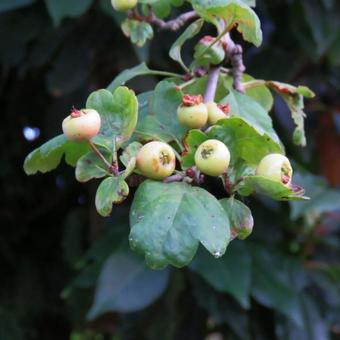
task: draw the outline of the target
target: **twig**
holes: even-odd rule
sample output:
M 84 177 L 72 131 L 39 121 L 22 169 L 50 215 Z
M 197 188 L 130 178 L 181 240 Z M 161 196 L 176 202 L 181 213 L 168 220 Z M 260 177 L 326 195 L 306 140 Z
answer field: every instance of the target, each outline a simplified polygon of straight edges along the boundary
M 181 182 L 183 180 L 184 176 L 183 174 L 179 173 L 168 177 L 163 180 L 164 183 L 166 183 Z
M 243 63 L 243 50 L 241 45 L 235 43 L 231 38 L 229 33 L 226 33 L 222 40 L 223 40 L 223 45 L 227 56 L 230 60 L 232 67 L 231 73 L 233 77 L 234 81 L 233 85 L 234 89 L 239 92 L 244 93 L 245 89 L 242 83 L 242 77 L 245 70 L 246 69 Z
M 110 164 L 99 150 L 91 140 L 88 140 L 88 142 L 91 148 L 99 159 L 105 164 L 108 169 L 110 173 L 116 174 L 115 171 L 114 166 Z
M 134 19 L 140 21 L 147 22 L 160 28 L 160 30 L 168 30 L 175 31 L 184 26 L 187 22 L 192 20 L 198 17 L 197 13 L 195 11 L 191 11 L 184 13 L 180 15 L 176 18 L 172 20 L 166 21 L 160 19 L 156 16 L 152 10 L 151 9 L 148 16 L 143 16 L 139 15 L 135 10 L 130 12 L 129 11 L 128 16 L 130 19 Z
M 206 103 L 213 102 L 215 97 L 217 87 L 219 78 L 220 71 L 220 67 L 213 67 L 209 70 L 208 74 L 209 74 L 205 92 L 204 97 L 204 102 Z

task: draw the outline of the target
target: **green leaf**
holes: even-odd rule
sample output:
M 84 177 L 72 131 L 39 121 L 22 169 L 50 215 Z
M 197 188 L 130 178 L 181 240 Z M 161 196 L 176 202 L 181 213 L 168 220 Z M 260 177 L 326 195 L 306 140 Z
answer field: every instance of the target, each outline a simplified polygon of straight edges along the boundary
M 288 318 L 297 324 L 302 326 L 302 317 L 300 311 L 299 300 L 298 300 L 301 287 L 295 282 L 303 272 L 303 268 L 293 259 L 279 253 L 273 248 L 267 248 L 262 244 L 256 244 L 248 243 L 248 248 L 251 254 L 252 262 L 252 282 L 251 289 L 253 297 L 260 303 L 270 308 L 272 308 L 282 313 Z
M 130 144 L 124 149 L 124 150 L 120 158 L 121 161 L 126 167 L 132 158 L 136 158 L 142 146 L 142 144 L 138 142 L 134 142 Z
M 174 73 L 173 73 L 162 71 L 153 70 L 149 69 L 145 63 L 141 63 L 141 64 L 134 67 L 130 69 L 125 70 L 121 73 L 111 82 L 107 88 L 107 90 L 111 91 L 112 92 L 118 87 L 122 85 L 125 85 L 125 83 L 134 78 L 138 76 L 149 75 L 155 75 L 173 77 L 180 77 L 182 76 Z
M 233 236 L 237 237 L 242 240 L 248 237 L 251 233 L 253 229 L 254 222 L 251 211 L 247 206 L 235 198 L 231 197 L 232 198 L 225 198 L 220 200 L 220 203 L 227 213 L 230 221 L 230 225 L 231 231 Z
M 35 0 L 1 0 L 0 7 L 0 13 L 3 12 L 12 10 L 31 5 L 37 1 Z
M 174 183 L 168 184 L 147 180 L 141 184 L 136 192 L 130 213 L 130 220 L 131 230 L 129 239 L 131 248 L 144 254 L 147 264 L 152 268 L 164 268 L 168 263 L 180 268 L 186 265 L 193 259 L 200 242 L 215 257 L 221 257 L 225 252 L 230 239 L 229 222 L 227 215 L 218 201 L 215 197 L 203 189 L 191 186 L 185 183 Z
M 190 269 L 196 272 L 204 278 L 212 287 L 218 291 L 231 294 L 244 308 L 250 308 L 251 271 L 251 258 L 249 253 L 243 242 L 233 241 L 228 248 L 228 252 L 220 259 L 215 259 L 208 255 L 208 253 L 204 251 L 199 251 L 190 265 Z
M 239 32 L 243 35 L 244 40 L 252 43 L 257 47 L 261 45 L 262 41 L 262 33 L 259 19 L 254 11 L 246 4 L 240 0 L 191 0 L 193 7 L 201 17 L 210 22 L 216 24 L 219 18 L 224 19 L 226 27 L 236 27 Z
M 272 95 L 270 91 L 265 84 L 251 88 L 246 89 L 245 94 L 246 95 L 254 100 L 258 103 L 268 112 L 272 109 L 274 100 Z M 243 74 L 243 82 L 246 82 L 254 80 L 254 78 L 247 74 Z
M 265 133 L 270 136 L 272 140 L 279 144 L 280 144 L 279 138 L 273 128 L 271 117 L 270 117 L 265 109 L 253 99 L 234 90 L 230 89 L 230 93 L 222 101 L 230 105 L 230 111 L 232 116 L 237 116 L 241 117 L 246 121 L 262 135 Z
M 236 189 L 238 193 L 244 196 L 247 196 L 255 192 L 263 194 L 268 196 L 275 200 L 281 200 L 285 201 L 292 200 L 308 200 L 309 198 L 304 196 L 304 191 L 302 187 L 298 187 L 298 191 L 294 191 L 294 187 L 289 187 L 279 182 L 260 176 L 250 176 L 248 177 L 244 177 L 241 183 L 240 182 Z
M 303 173 L 294 173 L 294 180 L 301 185 L 306 189 L 306 193 L 311 199 L 310 201 L 302 202 L 290 202 L 291 209 L 291 213 L 290 215 L 293 220 L 295 220 L 302 216 L 308 217 L 308 215 L 314 216 L 313 219 L 317 216 L 325 212 L 335 211 L 339 209 L 340 195 L 340 191 L 329 187 L 324 179 L 320 177 L 305 172 Z
M 92 3 L 92 0 L 81 0 L 83 1 L 75 0 L 57 0 L 59 1 L 51 0 L 45 0 L 45 2 L 48 12 L 52 19 L 55 25 L 59 25 L 62 19 L 66 17 L 75 17 L 79 16 L 83 14 L 88 10 Z
M 171 48 L 169 54 L 172 59 L 180 64 L 184 70 L 188 71 L 188 69 L 185 65 L 182 59 L 181 55 L 181 51 L 182 47 L 186 41 L 192 38 L 199 33 L 203 25 L 204 21 L 200 19 L 194 22 L 189 26 L 186 29 L 178 38 L 174 43 Z
M 240 0 L 249 6 L 251 7 L 255 7 L 256 5 L 256 0 Z
M 103 266 L 96 289 L 94 302 L 86 318 L 92 320 L 105 313 L 112 312 L 116 312 L 125 313 L 138 311 L 145 308 L 154 302 L 165 290 L 169 279 L 169 270 L 155 271 L 146 268 L 145 265 L 141 259 L 126 251 L 119 251 L 112 254 L 106 261 Z
M 112 205 L 120 203 L 124 201 L 127 197 L 129 193 L 129 188 L 127 184 L 123 175 L 116 177 L 110 177 L 103 180 L 99 186 L 96 193 L 95 203 L 97 211 L 100 215 L 105 217 L 110 215 L 112 210 Z
M 170 15 L 172 6 L 180 6 L 183 4 L 183 0 L 159 0 L 157 1 L 152 1 L 152 8 L 157 17 L 161 18 L 165 18 Z
M 75 174 L 76 178 L 79 182 L 86 182 L 94 178 L 101 178 L 109 175 L 108 169 L 102 160 L 98 158 L 98 156 L 92 151 L 91 151 L 80 158 L 77 163 L 76 168 Z M 112 154 L 106 151 L 101 150 L 102 153 L 111 165 L 112 159 Z
M 195 155 L 196 151 L 200 144 L 201 144 L 205 141 L 208 140 L 208 136 L 203 132 L 200 130 L 195 130 L 190 130 L 184 140 L 185 150 L 182 156 L 182 165 L 183 169 L 186 169 L 191 167 L 195 165 Z
M 240 117 L 232 116 L 231 118 L 222 120 L 215 125 L 207 134 L 209 138 L 217 139 L 225 143 L 228 147 L 231 154 L 231 167 L 240 159 L 242 159 L 251 165 L 256 166 L 264 156 L 270 153 L 282 153 L 281 146 L 272 139 L 264 132 L 261 133 L 249 123 Z
M 45 173 L 55 169 L 60 163 L 64 155 L 66 163 L 72 166 L 75 166 L 79 158 L 83 155 L 88 152 L 90 148 L 86 142 L 74 142 L 67 140 L 64 135 L 59 135 L 48 141 L 41 146 L 30 153 L 26 158 L 24 162 L 24 170 L 27 175 L 32 175 L 38 172 Z
M 155 88 L 150 104 L 149 113 L 141 122 L 136 133 L 144 140 L 148 140 L 152 139 L 157 140 L 161 140 L 167 142 L 178 140 L 181 140 L 184 136 L 187 130 L 188 129 L 180 124 L 177 118 L 177 109 L 182 100 L 182 95 L 176 88 L 176 84 L 168 81 L 161 81 Z
M 112 140 L 116 137 L 117 146 L 119 147 L 131 137 L 137 124 L 138 114 L 138 103 L 137 98 L 132 90 L 130 90 L 126 87 L 118 87 L 113 93 L 103 89 L 92 93 L 87 100 L 86 107 L 97 110 L 101 116 L 102 120 L 102 124 L 100 134 Z
M 303 110 L 304 108 L 304 102 L 303 97 L 312 98 L 316 95 L 310 89 L 304 86 L 300 86 L 296 87 L 291 85 L 274 81 L 266 81 L 267 86 L 276 91 L 286 102 L 291 112 L 296 128 L 293 135 L 293 142 L 297 145 L 306 146 L 306 140 L 304 126 L 304 119 L 306 115 Z
M 123 173 L 123 178 L 125 179 L 129 176 L 135 171 L 136 167 L 136 159 L 135 157 L 131 157 L 129 161 L 126 166 L 126 168 Z
M 147 41 L 147 40 L 151 40 L 153 37 L 153 29 L 151 25 L 149 23 L 145 22 L 137 21 L 139 20 L 126 19 L 122 24 L 121 28 L 124 34 L 131 39 L 131 42 L 139 47 L 140 47 L 144 46 Z

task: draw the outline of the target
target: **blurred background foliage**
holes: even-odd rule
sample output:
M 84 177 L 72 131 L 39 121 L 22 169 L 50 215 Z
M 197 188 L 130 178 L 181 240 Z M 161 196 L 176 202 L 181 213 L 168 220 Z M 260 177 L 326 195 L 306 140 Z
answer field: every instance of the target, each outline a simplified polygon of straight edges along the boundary
M 216 260 L 201 251 L 190 266 L 181 270 L 171 268 L 156 272 L 145 269 L 142 259 L 128 250 L 128 202 L 116 208 L 109 219 L 98 218 L 93 203 L 95 184 L 79 185 L 74 179 L 73 170 L 65 166 L 52 173 L 43 176 L 27 177 L 22 170 L 23 159 L 34 148 L 60 132 L 60 122 L 73 105 L 82 107 L 89 93 L 95 89 L 105 87 L 119 72 L 146 60 L 152 68 L 176 71 L 177 66 L 169 60 L 167 52 L 178 33 L 158 32 L 152 42 L 137 51 L 122 34 L 119 25 L 123 17 L 113 11 L 108 0 L 0 0 L 0 99 L 3 118 L 0 131 L 1 224 L 0 243 L 0 340 L 42 339 L 46 340 L 163 339 L 253 339 L 312 340 L 335 339 L 340 337 L 340 190 L 340 3 L 336 0 L 257 0 L 257 12 L 261 18 L 265 42 L 259 49 L 246 45 L 245 59 L 248 72 L 256 77 L 310 86 L 317 94 L 316 99 L 306 102 L 308 146 L 302 149 L 291 144 L 290 137 L 293 127 L 285 105 L 277 98 L 272 114 L 275 126 L 287 147 L 287 153 L 294 160 L 297 171 L 295 182 L 304 185 L 313 200 L 303 203 L 276 203 L 259 196 L 247 200 L 254 214 L 255 230 L 247 241 L 233 241 L 225 257 Z M 157 79 L 148 77 L 129 83 L 138 92 L 153 88 Z M 173 6 L 171 16 L 176 16 L 182 9 Z M 191 47 L 189 43 L 186 58 L 190 58 Z

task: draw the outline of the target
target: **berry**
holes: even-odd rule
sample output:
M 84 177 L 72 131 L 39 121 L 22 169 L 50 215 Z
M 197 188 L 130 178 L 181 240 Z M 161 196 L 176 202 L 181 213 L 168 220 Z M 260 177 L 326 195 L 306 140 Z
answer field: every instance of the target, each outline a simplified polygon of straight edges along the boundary
M 204 142 L 199 146 L 195 154 L 195 162 L 198 169 L 203 173 L 210 176 L 218 176 L 224 173 L 228 168 L 230 160 L 230 154 L 229 150 L 225 144 L 215 139 L 211 139 Z
M 194 58 L 198 64 L 198 65 L 202 66 L 206 66 L 210 64 L 216 65 L 222 63 L 225 57 L 225 52 L 222 43 L 219 41 L 214 44 L 214 45 L 207 49 L 207 47 L 213 42 L 214 38 L 210 36 L 204 36 L 195 47 Z
M 63 120 L 62 125 L 62 129 L 65 136 L 69 139 L 74 141 L 78 141 L 89 140 L 93 137 L 97 135 L 100 129 L 101 125 L 101 118 L 99 114 L 96 110 L 90 109 L 85 109 L 79 110 L 73 109 L 70 115 Z
M 275 181 L 283 183 L 285 185 L 290 185 L 293 172 L 291 165 L 287 157 L 283 155 L 279 154 L 269 154 L 262 159 L 259 164 L 257 168 L 256 173 L 258 176 L 262 176 Z
M 196 96 L 190 95 L 184 95 L 182 100 L 182 104 L 178 108 L 177 112 L 177 116 L 181 124 L 191 129 L 203 127 L 207 122 L 208 118 L 208 111 L 206 106 L 203 102 L 203 99 L 201 95 Z
M 210 125 L 214 125 L 215 124 L 221 119 L 225 119 L 229 117 L 229 111 L 230 109 L 228 104 L 216 104 L 215 102 L 211 102 L 207 104 L 208 114 L 208 121 Z
M 154 141 L 146 144 L 141 148 L 137 156 L 137 167 L 140 172 L 146 177 L 158 180 L 163 179 L 171 175 L 175 171 L 176 161 L 175 154 L 173 150 L 168 144 L 162 142 Z
M 138 0 L 111 0 L 111 3 L 114 9 L 118 11 L 127 11 L 137 6 Z

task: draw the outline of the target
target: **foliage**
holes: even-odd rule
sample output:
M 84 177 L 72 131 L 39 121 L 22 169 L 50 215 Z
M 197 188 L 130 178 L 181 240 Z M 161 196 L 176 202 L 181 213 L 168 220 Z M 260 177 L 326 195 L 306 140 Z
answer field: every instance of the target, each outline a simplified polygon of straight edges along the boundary
M 5 207 L 15 209 L 12 217 L 3 213 L 5 229 L 0 241 L 0 260 L 5 274 L 0 297 L 1 305 L 0 338 L 103 339 L 106 333 L 114 338 L 165 339 L 187 338 L 202 339 L 211 333 L 221 333 L 225 338 L 248 339 L 255 336 L 267 339 L 329 339 L 337 334 L 339 305 L 338 230 L 339 190 L 330 187 L 326 180 L 318 176 L 317 151 L 324 153 L 314 127 L 319 125 L 318 109 L 324 112 L 335 110 L 335 95 L 339 87 L 335 29 L 329 30 L 329 25 L 337 25 L 338 3 L 323 1 L 258 1 L 256 10 L 254 1 L 217 1 L 213 7 L 207 1 L 190 1 L 203 19 L 216 24 L 214 14 L 221 16 L 231 25 L 238 23 L 237 28 L 245 40 L 259 46 L 262 36 L 255 10 L 263 20 L 264 44 L 258 51 L 251 47 L 245 50 L 245 60 L 250 74 L 242 77 L 247 91 L 242 95 L 232 88 L 233 78 L 228 72 L 220 75 L 215 100 L 230 105 L 232 118 L 220 122 L 207 131 L 187 130 L 174 117 L 183 93 L 204 94 L 208 76 L 182 80 L 180 68 L 193 73 L 196 67 L 190 58 L 191 39 L 206 32 L 208 25 L 202 26 L 202 19 L 193 22 L 180 36 L 138 28 L 123 23 L 123 30 L 137 45 L 154 36 L 154 40 L 142 48 L 151 51 L 149 63 L 133 67 L 138 61 L 129 45 L 111 20 L 122 23 L 122 19 L 105 1 L 85 2 L 79 8 L 68 3 L 46 1 L 46 8 L 39 2 L 15 1 L 11 6 L 1 5 L 0 30 L 5 45 L 0 54 L 2 74 L 1 85 L 9 129 L 2 138 L 10 146 L 2 155 L 1 175 L 7 188 Z M 171 144 L 181 159 L 182 171 L 194 166 L 193 156 L 199 144 L 208 138 L 216 138 L 227 144 L 232 156 L 228 178 L 207 178 L 201 188 L 187 183 L 165 183 L 146 180 L 141 185 L 135 159 L 142 142 L 160 140 Z M 32 150 L 32 144 L 22 141 L 10 122 L 17 112 L 23 112 L 22 122 L 42 127 L 44 141 L 58 134 L 60 122 L 69 107 L 86 103 L 86 107 L 97 109 L 104 121 L 101 133 L 92 141 L 111 163 L 118 151 L 121 172 L 113 177 L 85 143 L 69 142 L 60 134 L 36 149 L 26 159 L 24 167 L 28 175 L 57 169 L 55 175 L 25 179 L 19 169 L 24 153 Z M 275 202 L 268 198 L 281 200 L 304 199 L 301 188 L 290 188 L 255 175 L 256 166 L 265 154 L 286 151 L 296 161 L 294 181 L 305 188 L 310 201 Z M 163 19 L 180 12 L 181 1 L 142 1 L 141 13 L 148 13 L 146 4 L 151 3 L 156 15 Z M 303 97 L 310 98 L 312 93 L 304 87 L 286 85 L 287 81 L 312 87 L 318 98 L 306 103 L 308 118 L 305 127 Z M 93 199 L 96 188 L 92 181 L 82 187 L 72 182 L 72 172 L 63 166 L 63 159 L 74 168 L 77 180 L 84 183 L 94 179 L 98 186 L 95 203 Z M 175 73 L 162 70 L 168 66 L 164 56 L 164 49 L 170 49 L 170 57 L 180 64 Z M 229 234 L 244 238 L 240 231 L 254 221 L 254 230 L 248 240 L 230 240 Z M 134 250 L 144 256 L 147 264 L 158 271 L 146 268 L 142 257 L 128 249 L 127 239 Z M 102 216 L 110 216 L 104 220 L 93 214 L 94 205 Z M 95 91 L 86 98 L 87 93 L 111 83 L 107 88 Z M 320 21 L 311 20 L 313 13 L 319 13 Z M 138 95 L 124 86 L 128 81 Z M 64 304 L 57 298 L 63 288 Z M 326 131 L 336 131 L 333 122 Z M 169 264 L 185 269 L 164 268 Z M 292 144 L 304 145 L 308 146 L 301 150 Z M 82 206 L 84 194 L 89 203 Z M 281 82 L 261 80 L 278 78 Z M 275 94 L 282 96 L 287 107 Z M 113 66 L 112 60 L 122 61 Z M 236 15 L 230 17 L 231 7 Z

